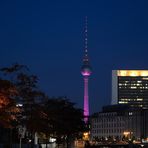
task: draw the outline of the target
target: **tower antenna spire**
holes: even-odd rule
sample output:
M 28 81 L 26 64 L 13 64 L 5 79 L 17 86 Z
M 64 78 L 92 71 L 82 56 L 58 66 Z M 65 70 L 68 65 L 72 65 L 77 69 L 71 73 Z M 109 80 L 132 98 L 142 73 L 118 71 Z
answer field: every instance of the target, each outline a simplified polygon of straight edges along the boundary
M 88 19 L 86 15 L 85 20 L 85 53 L 87 56 L 88 50 Z

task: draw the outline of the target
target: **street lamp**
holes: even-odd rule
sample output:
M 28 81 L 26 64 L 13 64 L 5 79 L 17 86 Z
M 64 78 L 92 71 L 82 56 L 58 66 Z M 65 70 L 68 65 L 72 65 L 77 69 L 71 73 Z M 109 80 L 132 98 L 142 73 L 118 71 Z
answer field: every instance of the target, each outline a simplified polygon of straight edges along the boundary
M 128 135 L 130 135 L 130 132 L 128 131 L 124 131 L 123 134 L 127 139 Z

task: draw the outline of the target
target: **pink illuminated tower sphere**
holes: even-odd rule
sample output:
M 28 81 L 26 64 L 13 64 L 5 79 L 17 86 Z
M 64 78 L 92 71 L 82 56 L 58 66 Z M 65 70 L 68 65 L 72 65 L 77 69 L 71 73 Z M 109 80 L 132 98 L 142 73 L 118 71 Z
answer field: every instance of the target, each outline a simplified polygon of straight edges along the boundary
M 85 33 L 85 49 L 84 53 L 83 62 L 81 69 L 81 74 L 83 75 L 84 81 L 84 109 L 83 107 L 84 113 L 84 119 L 85 123 L 88 123 L 89 111 L 89 99 L 88 88 L 88 84 L 89 76 L 91 75 L 92 71 L 89 61 L 88 55 L 87 42 L 87 18 L 86 16 L 86 20 Z

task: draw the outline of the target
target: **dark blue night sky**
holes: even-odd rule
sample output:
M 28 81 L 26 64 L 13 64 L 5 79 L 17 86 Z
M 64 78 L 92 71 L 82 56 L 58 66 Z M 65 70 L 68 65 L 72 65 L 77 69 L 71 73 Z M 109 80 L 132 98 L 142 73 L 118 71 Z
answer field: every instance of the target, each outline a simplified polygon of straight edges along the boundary
M 30 69 L 32 74 L 34 74 L 38 76 L 40 80 L 39 87 L 50 96 L 67 96 L 71 101 L 77 103 L 78 107 L 83 107 L 83 79 L 80 72 L 82 61 L 84 46 L 84 32 L 85 16 L 88 15 L 88 44 L 89 54 L 93 71 L 91 76 L 89 85 L 90 97 L 90 109 L 92 113 L 100 110 L 102 106 L 110 104 L 111 98 L 111 70 L 116 69 L 148 69 L 148 0 L 81 0 L 28 0 L 0 0 L 0 67 L 8 66 L 16 62 L 27 65 Z

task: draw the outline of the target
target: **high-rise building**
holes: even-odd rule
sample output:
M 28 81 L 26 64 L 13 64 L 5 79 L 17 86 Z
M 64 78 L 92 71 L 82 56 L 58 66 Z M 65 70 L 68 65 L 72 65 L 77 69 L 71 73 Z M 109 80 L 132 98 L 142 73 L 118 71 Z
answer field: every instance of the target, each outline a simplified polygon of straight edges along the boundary
M 89 112 L 89 99 L 88 88 L 88 84 L 89 76 L 90 76 L 92 71 L 91 68 L 89 61 L 88 54 L 88 47 L 87 43 L 88 45 L 87 41 L 88 37 L 87 39 L 87 18 L 86 16 L 86 20 L 85 33 L 85 48 L 84 52 L 83 63 L 81 69 L 81 74 L 83 75 L 84 81 L 84 109 L 83 107 L 84 111 L 84 120 L 86 124 L 88 122 Z
M 113 70 L 112 73 L 112 100 L 111 104 L 128 104 L 132 106 L 133 107 L 137 107 L 148 108 L 148 70 Z

